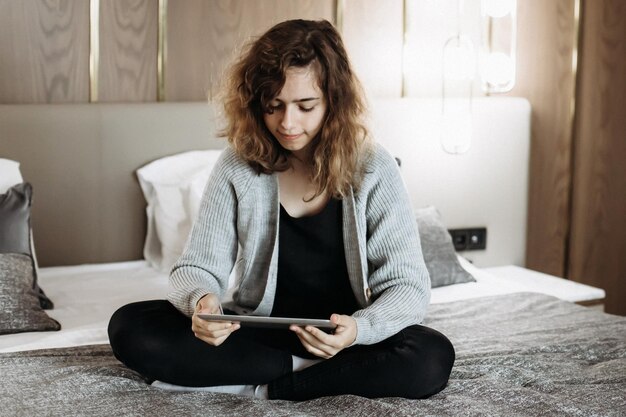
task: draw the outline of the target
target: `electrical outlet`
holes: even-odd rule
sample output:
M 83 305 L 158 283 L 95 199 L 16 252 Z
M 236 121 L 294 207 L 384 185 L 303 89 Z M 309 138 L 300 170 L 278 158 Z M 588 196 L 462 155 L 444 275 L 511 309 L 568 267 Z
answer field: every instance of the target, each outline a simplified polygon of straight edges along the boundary
M 448 230 L 451 236 L 456 251 L 475 250 L 479 250 L 486 249 L 487 231 L 486 227 L 479 227 L 475 228 L 455 229 Z

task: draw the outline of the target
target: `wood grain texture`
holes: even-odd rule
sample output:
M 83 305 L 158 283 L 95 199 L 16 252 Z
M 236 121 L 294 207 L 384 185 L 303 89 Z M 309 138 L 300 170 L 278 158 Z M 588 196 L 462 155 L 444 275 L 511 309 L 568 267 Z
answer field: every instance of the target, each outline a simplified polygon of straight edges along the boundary
M 341 31 L 349 55 L 355 71 L 363 85 L 369 97 L 400 97 L 402 93 L 402 63 L 404 28 L 402 0 L 394 0 L 382 2 L 378 0 L 343 0 L 344 7 L 343 20 Z
M 583 2 L 583 26 L 576 122 L 572 224 L 569 264 L 569 277 L 576 281 L 604 288 L 607 293 L 605 304 L 607 312 L 626 316 L 626 3 L 619 0 L 596 0 Z
M 572 66 L 572 55 L 575 39 L 574 0 L 557 0 L 548 2 L 541 0 L 526 0 L 518 2 L 518 28 L 517 79 L 516 86 L 508 95 L 525 97 L 530 101 L 532 109 L 528 219 L 526 267 L 553 275 L 563 277 L 565 272 L 566 252 L 570 220 L 569 207 L 571 180 L 571 168 L 572 120 L 571 107 L 575 82 Z
M 158 0 L 101 0 L 100 7 L 100 45 L 98 95 L 98 101 L 107 102 L 131 102 L 156 101 L 157 89 L 157 31 Z
M 89 0 L 30 0 L 16 1 L 2 0 L 0 4 L 0 103 L 38 103 L 87 102 L 89 98 Z
M 202 101 L 207 99 L 210 91 L 214 91 L 219 87 L 224 71 L 240 50 L 241 45 L 252 36 L 260 35 L 274 24 L 284 20 L 296 18 L 313 19 L 326 19 L 334 23 L 336 5 L 334 0 L 237 0 L 225 1 L 188 0 L 168 2 L 167 41 L 167 60 L 165 66 L 165 100 L 170 101 Z

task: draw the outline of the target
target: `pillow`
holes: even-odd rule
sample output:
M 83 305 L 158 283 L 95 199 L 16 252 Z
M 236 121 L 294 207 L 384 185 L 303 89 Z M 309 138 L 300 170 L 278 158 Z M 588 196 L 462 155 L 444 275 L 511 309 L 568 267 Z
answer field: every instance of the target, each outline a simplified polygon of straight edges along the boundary
M 30 252 L 30 213 L 32 189 L 29 183 L 23 183 L 12 187 L 4 194 L 0 195 L 0 334 L 15 333 L 31 331 L 60 330 L 60 324 L 49 317 L 41 308 L 38 289 L 36 285 L 34 264 Z
M 424 259 L 431 278 L 431 288 L 467 282 L 475 282 L 475 279 L 464 269 L 463 269 L 458 261 L 451 237 L 444 225 L 441 222 L 439 213 L 436 208 L 432 206 L 416 210 L 416 215 Z
M 144 257 L 150 265 L 164 272 L 168 272 L 174 263 L 182 253 L 193 223 L 198 214 L 200 203 L 205 186 L 211 171 L 222 151 L 218 150 L 186 152 L 156 160 L 137 170 L 137 174 L 147 205 L 146 211 L 148 221 L 146 239 L 144 247 Z
M 18 162 L 2 158 L 0 158 L 0 194 L 4 193 L 11 187 L 17 184 L 22 183 L 23 179 L 21 175 Z M 30 228 L 30 220 L 29 223 L 29 238 L 30 250 L 28 253 L 32 258 L 34 270 L 34 287 L 38 295 L 41 307 L 45 309 L 53 309 L 53 303 L 39 287 L 37 283 L 38 269 L 38 265 L 32 235 L 32 228 Z
M 14 185 L 22 182 L 23 180 L 19 168 L 19 163 L 11 160 L 0 158 L 0 193 L 4 193 L 7 190 Z

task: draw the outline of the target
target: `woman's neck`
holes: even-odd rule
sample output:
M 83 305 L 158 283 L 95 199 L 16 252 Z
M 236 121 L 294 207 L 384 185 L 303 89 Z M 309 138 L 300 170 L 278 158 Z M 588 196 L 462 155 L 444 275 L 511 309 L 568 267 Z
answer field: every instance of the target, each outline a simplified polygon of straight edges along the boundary
M 309 145 L 303 149 L 297 150 L 298 151 L 293 151 L 289 154 L 288 159 L 293 163 L 299 163 L 303 165 L 308 165 L 312 167 L 313 163 L 313 151 Z
M 303 162 L 300 158 L 290 155 L 291 167 L 285 171 L 278 173 L 280 201 L 283 206 L 292 217 L 300 217 L 314 214 L 320 211 L 326 204 L 329 197 L 325 192 L 320 195 L 315 196 L 316 190 L 315 184 L 312 182 L 311 177 L 313 167 L 312 163 Z

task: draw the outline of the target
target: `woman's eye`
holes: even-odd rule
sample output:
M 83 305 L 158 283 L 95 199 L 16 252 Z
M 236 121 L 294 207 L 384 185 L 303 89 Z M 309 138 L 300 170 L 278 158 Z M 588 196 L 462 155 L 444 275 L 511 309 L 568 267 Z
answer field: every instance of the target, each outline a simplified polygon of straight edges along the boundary
M 303 112 L 310 112 L 316 107 L 310 107 L 308 108 L 304 107 L 300 107 L 300 110 Z
M 269 104 L 267 107 L 267 113 L 272 114 L 274 113 L 274 111 L 278 110 L 283 106 L 280 104 Z

